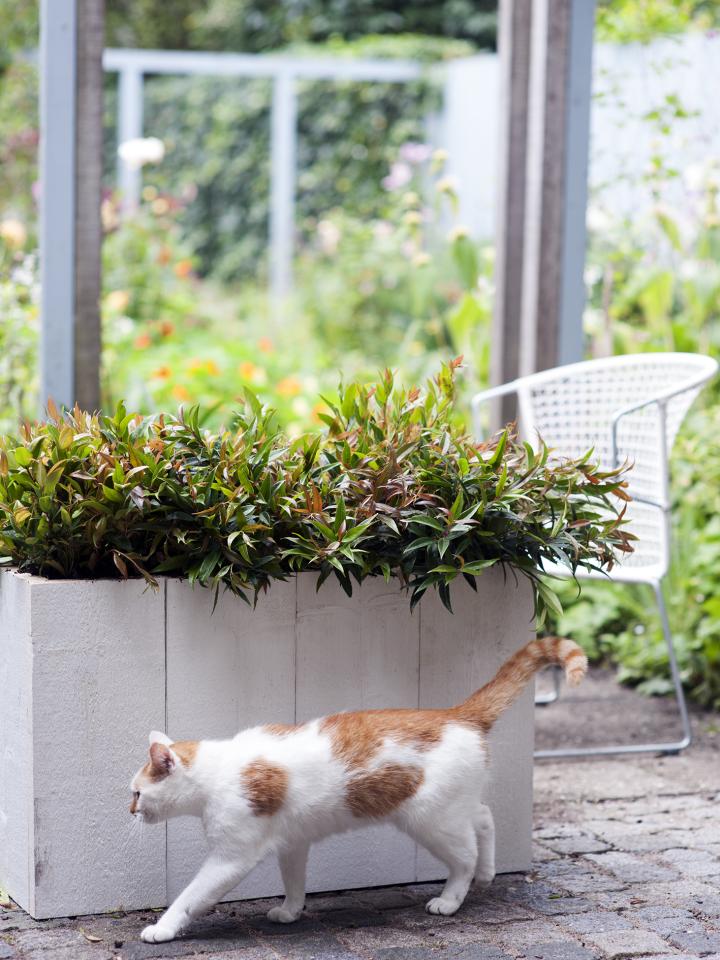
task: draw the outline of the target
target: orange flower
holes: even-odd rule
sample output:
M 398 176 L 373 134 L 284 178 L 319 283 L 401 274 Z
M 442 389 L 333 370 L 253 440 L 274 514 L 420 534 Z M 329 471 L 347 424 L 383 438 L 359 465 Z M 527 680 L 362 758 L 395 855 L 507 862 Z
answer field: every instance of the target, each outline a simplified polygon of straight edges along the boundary
M 171 393 L 174 397 L 180 401 L 185 401 L 190 399 L 190 393 L 186 387 L 180 384 L 176 384 L 172 389 Z
M 153 377 L 161 379 L 168 379 L 172 374 L 171 368 L 166 365 L 163 365 L 155 370 L 152 375 Z
M 105 301 L 107 308 L 114 312 L 123 312 L 128 308 L 130 301 L 130 295 L 128 291 L 124 290 L 113 290 L 107 294 Z
M 205 368 L 207 373 L 212 376 L 218 376 L 221 372 L 217 364 L 211 359 L 205 364 Z
M 155 215 L 162 216 L 168 213 L 170 209 L 170 205 L 167 199 L 160 197 L 151 202 L 151 210 Z
M 302 386 L 300 382 L 297 378 L 290 376 L 279 381 L 276 387 L 277 391 L 281 396 L 290 397 L 295 396 L 301 392 Z
M 267 337 L 261 337 L 258 342 L 258 347 L 261 352 L 266 353 L 272 353 L 274 349 L 274 346 L 271 340 Z
M 193 358 L 189 364 L 189 370 L 192 372 L 196 372 L 204 367 L 204 361 L 198 358 Z
M 134 344 L 135 348 L 140 349 L 144 349 L 150 346 L 152 342 L 151 337 L 146 333 L 140 335 L 135 339 Z
M 163 245 L 160 249 L 157 256 L 157 263 L 164 266 L 168 264 L 171 258 L 171 250 L 167 245 Z
M 167 321 L 163 321 L 160 326 L 160 331 L 163 336 L 170 336 L 174 331 L 174 326 L 171 322 Z
M 176 263 L 173 269 L 176 276 L 182 279 L 186 278 L 192 273 L 192 261 L 189 259 L 183 259 Z
M 238 368 L 238 372 L 243 379 L 250 381 L 254 380 L 257 369 L 256 365 L 249 361 L 243 361 Z
M 318 402 L 313 406 L 312 411 L 312 417 L 313 421 L 319 423 L 321 422 L 319 414 L 329 412 L 326 404 L 322 402 Z

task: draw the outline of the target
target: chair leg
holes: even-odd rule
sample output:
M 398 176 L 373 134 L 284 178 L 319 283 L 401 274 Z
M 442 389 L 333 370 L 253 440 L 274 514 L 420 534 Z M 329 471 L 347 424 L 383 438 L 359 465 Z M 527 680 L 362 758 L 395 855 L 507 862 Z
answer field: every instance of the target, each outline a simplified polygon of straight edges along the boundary
M 671 673 L 682 729 L 682 737 L 678 740 L 669 742 L 619 745 L 612 745 L 600 747 L 557 749 L 534 751 L 535 759 L 585 757 L 645 753 L 678 754 L 692 743 L 692 732 L 667 614 L 667 610 L 660 581 L 653 581 L 651 585 L 658 605 L 662 629 L 667 646 Z
M 560 695 L 560 667 L 552 667 L 551 670 L 553 681 L 553 688 L 550 692 L 543 694 L 536 694 L 534 702 L 536 706 L 545 706 L 553 703 L 557 701 Z

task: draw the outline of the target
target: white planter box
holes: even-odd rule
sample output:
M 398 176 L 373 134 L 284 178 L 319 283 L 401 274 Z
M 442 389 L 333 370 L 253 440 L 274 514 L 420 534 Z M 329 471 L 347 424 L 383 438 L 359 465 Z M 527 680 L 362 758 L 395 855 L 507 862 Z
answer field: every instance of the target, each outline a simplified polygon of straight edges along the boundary
M 273 585 L 254 610 L 231 594 L 222 595 L 213 616 L 211 592 L 169 579 L 154 593 L 137 581 L 51 581 L 6 571 L 0 574 L 0 884 L 30 915 L 39 918 L 166 905 L 188 881 L 203 856 L 201 824 L 189 817 L 141 830 L 128 811 L 130 778 L 145 757 L 149 729 L 163 728 L 175 739 L 231 736 L 241 728 L 260 723 L 301 721 L 338 710 L 396 706 L 443 706 L 456 703 L 485 682 L 514 650 L 532 638 L 531 587 L 491 570 L 479 579 L 477 594 L 461 583 L 453 592 L 454 617 L 445 611 L 436 595 L 428 593 L 411 616 L 407 594 L 377 578 L 366 582 L 349 599 L 333 579 L 316 592 L 313 573 Z M 496 817 L 498 871 L 523 870 L 530 866 L 533 726 L 532 687 L 499 721 L 491 736 L 493 766 L 490 802 Z M 307 889 L 316 891 L 439 879 L 445 869 L 393 828 L 379 826 L 331 838 L 311 850 Z M 227 899 L 277 895 L 282 889 L 275 863 L 262 864 Z

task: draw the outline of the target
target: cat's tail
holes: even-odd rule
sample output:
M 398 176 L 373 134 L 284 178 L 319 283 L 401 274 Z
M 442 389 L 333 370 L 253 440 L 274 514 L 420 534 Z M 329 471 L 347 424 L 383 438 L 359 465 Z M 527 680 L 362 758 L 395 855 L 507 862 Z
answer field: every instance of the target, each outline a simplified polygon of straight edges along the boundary
M 552 664 L 564 666 L 567 684 L 574 686 L 580 683 L 587 670 L 587 658 L 579 646 L 573 641 L 556 637 L 545 637 L 530 642 L 510 657 L 499 670 L 495 677 L 456 708 L 455 712 L 464 719 L 478 725 L 485 731 L 489 730 L 503 711 L 513 703 L 536 672 L 544 666 Z

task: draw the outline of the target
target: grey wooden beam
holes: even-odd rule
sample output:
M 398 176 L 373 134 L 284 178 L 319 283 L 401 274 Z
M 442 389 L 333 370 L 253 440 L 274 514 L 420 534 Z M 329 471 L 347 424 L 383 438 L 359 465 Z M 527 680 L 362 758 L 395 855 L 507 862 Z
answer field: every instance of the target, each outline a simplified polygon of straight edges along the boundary
M 42 409 L 51 396 L 57 404 L 70 406 L 76 401 L 90 409 L 99 407 L 100 321 L 99 313 L 101 233 L 100 211 L 101 189 L 103 0 L 41 0 L 41 132 L 40 165 L 41 170 L 40 243 L 41 286 L 40 403 Z
M 100 404 L 101 321 L 100 316 L 102 231 L 101 218 L 103 75 L 102 58 L 104 43 L 104 0 L 78 0 L 77 40 L 76 132 L 75 285 L 75 400 L 85 409 L 98 409 Z
M 531 43 L 523 275 L 523 296 L 521 326 L 520 373 L 525 374 L 582 359 L 582 317 L 584 301 L 585 224 L 592 70 L 592 54 L 595 0 L 534 0 Z
M 520 374 L 520 337 L 525 218 L 525 194 L 530 46 L 532 14 L 532 0 L 501 0 L 499 8 L 500 119 L 495 242 L 495 300 L 491 333 L 491 384 L 498 385 L 514 380 Z M 507 396 L 494 401 L 490 412 L 491 428 L 495 430 L 516 417 L 515 397 Z

